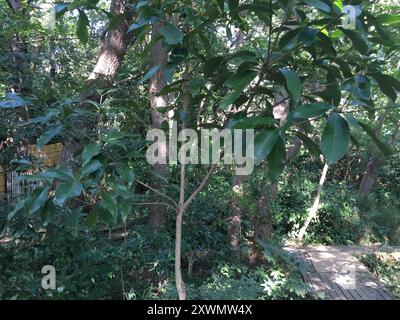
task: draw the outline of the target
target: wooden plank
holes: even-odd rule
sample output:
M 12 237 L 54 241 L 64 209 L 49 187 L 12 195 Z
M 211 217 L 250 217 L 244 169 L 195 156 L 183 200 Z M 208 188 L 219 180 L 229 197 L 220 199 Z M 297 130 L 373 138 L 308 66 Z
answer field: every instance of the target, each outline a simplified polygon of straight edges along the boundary
M 332 289 L 332 297 L 336 300 L 346 300 L 346 298 L 342 293 L 334 281 L 332 280 L 330 275 L 325 275 L 325 278 L 326 280 L 330 285 Z

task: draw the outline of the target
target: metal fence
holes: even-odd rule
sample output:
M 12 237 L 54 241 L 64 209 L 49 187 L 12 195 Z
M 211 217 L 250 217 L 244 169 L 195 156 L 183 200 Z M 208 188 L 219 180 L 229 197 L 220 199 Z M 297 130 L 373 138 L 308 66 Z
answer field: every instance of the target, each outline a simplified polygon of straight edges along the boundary
M 11 202 L 18 201 L 26 195 L 34 190 L 36 186 L 41 184 L 41 182 L 28 182 L 20 177 L 29 173 L 25 172 L 15 171 L 3 171 L 0 166 L 0 202 Z M 52 144 L 43 147 L 37 151 L 34 145 L 29 146 L 27 150 L 27 156 L 41 161 L 44 168 L 57 166 L 62 150 L 63 146 L 60 142 L 56 144 Z

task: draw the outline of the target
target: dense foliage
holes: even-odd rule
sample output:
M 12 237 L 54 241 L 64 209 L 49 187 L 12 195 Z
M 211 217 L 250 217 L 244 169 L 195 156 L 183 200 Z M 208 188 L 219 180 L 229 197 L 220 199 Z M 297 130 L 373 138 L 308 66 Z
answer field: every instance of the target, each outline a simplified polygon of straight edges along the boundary
M 13 188 L 0 196 L 0 299 L 186 299 L 318 299 L 302 279 L 303 266 L 281 248 L 289 244 L 314 244 L 341 245 L 378 243 L 400 245 L 400 145 L 398 93 L 400 89 L 399 52 L 399 1 L 218 0 L 197 1 L 75 0 L 63 2 L 44 1 L 0 0 L 0 174 L 14 172 L 23 186 L 17 193 Z M 172 121 L 197 133 L 202 129 L 253 129 L 255 170 L 247 177 L 237 175 L 238 164 L 200 165 L 173 163 L 157 166 L 147 162 L 146 153 L 152 142 L 145 138 L 151 128 L 169 132 Z M 55 143 L 64 144 L 59 163 L 53 167 L 28 152 L 30 146 L 39 149 Z M 41 267 L 52 264 L 57 270 L 57 290 L 42 290 Z M 353 9 L 346 13 L 346 4 Z

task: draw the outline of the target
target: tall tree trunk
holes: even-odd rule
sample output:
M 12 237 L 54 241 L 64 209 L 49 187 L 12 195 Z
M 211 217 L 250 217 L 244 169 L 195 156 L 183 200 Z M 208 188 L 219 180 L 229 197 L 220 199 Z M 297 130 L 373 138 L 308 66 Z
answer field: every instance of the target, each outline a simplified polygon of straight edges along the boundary
M 307 230 L 309 226 L 313 219 L 315 219 L 317 216 L 320 203 L 320 200 L 323 187 L 326 180 L 327 174 L 329 169 L 329 165 L 326 163 L 324 166 L 319 183 L 316 197 L 315 198 L 313 206 L 310 208 L 306 222 L 300 230 L 297 237 L 299 241 L 302 241 Z
M 13 75 L 10 80 L 8 86 L 8 92 L 19 93 L 23 93 L 29 91 L 24 85 L 23 81 L 24 75 L 24 69 L 26 69 L 26 55 L 28 51 L 28 46 L 24 39 L 16 31 L 12 36 L 10 47 L 14 62 L 13 69 Z M 7 0 L 7 2 L 12 11 L 15 16 L 21 13 L 21 0 Z
M 229 208 L 230 212 L 228 219 L 228 234 L 230 239 L 231 247 L 234 256 L 236 260 L 240 260 L 240 250 L 241 228 L 241 221 L 244 209 L 241 203 L 242 191 L 242 186 L 246 179 L 246 176 L 235 175 L 232 179 L 232 195 L 229 204 Z M 241 29 L 238 29 L 235 36 L 235 39 L 232 45 L 236 50 L 242 46 L 244 39 L 244 35 Z M 233 112 L 234 113 L 239 112 L 235 106 Z
M 378 152 L 372 154 L 368 160 L 365 170 L 363 174 L 359 188 L 359 193 L 358 195 L 361 200 L 366 198 L 369 195 L 372 190 L 377 176 L 380 168 L 384 162 Z
M 254 221 L 254 230 L 252 254 L 249 259 L 250 264 L 253 265 L 262 261 L 262 253 L 258 245 L 259 242 L 267 242 L 271 237 L 273 228 L 272 225 L 272 207 L 277 198 L 278 192 L 278 182 L 270 182 L 266 177 L 262 183 L 262 187 L 260 193 L 260 197 L 257 203 L 257 215 Z M 273 109 L 274 118 L 280 120 L 280 126 L 282 127 L 286 121 L 289 109 L 289 105 L 286 101 L 287 95 L 286 91 L 275 94 L 275 106 Z M 301 149 L 302 143 L 298 137 L 295 137 L 293 141 L 293 146 L 286 151 L 286 163 L 290 162 Z
M 230 238 L 231 249 L 236 260 L 240 260 L 240 250 L 241 228 L 241 220 L 243 213 L 243 207 L 241 203 L 242 193 L 242 185 L 247 177 L 245 176 L 235 175 L 232 180 L 232 196 L 230 200 L 229 205 L 230 214 L 228 218 L 228 234 Z
M 100 97 L 96 89 L 100 88 L 104 89 L 110 86 L 118 72 L 129 44 L 131 40 L 131 36 L 127 32 L 132 17 L 130 14 L 125 16 L 116 28 L 103 32 L 100 41 L 100 53 L 96 64 L 88 79 L 86 87 L 82 91 L 78 98 L 99 101 Z M 65 167 L 68 163 L 73 157 L 74 153 L 80 149 L 84 142 L 80 137 L 75 137 L 66 141 L 61 155 L 59 165 Z M 124 14 L 125 10 L 124 0 L 112 0 L 110 7 L 110 13 L 116 15 L 120 15 Z M 83 121 L 75 124 L 75 129 L 81 130 L 85 129 L 89 135 L 97 122 L 97 118 L 92 121 Z M 82 109 L 89 109 L 90 105 L 83 102 L 78 107 Z
M 373 151 L 366 164 L 366 166 L 362 176 L 358 194 L 359 200 L 363 200 L 369 195 L 372 190 L 374 186 L 375 181 L 380 169 L 384 162 L 384 161 L 379 150 L 375 147 Z M 376 119 L 377 125 L 375 129 L 375 132 L 378 136 L 382 130 L 383 124 L 387 116 L 388 112 L 387 110 L 384 114 L 382 114 Z
M 163 114 L 158 111 L 158 109 L 167 107 L 169 102 L 167 95 L 161 96 L 156 95 L 166 86 L 166 82 L 164 78 L 164 67 L 167 61 L 167 55 L 161 39 L 152 46 L 150 53 L 150 67 L 163 66 L 150 79 L 149 93 L 150 97 L 152 122 L 153 128 L 161 128 L 162 122 L 164 121 Z M 163 227 L 166 222 L 166 207 L 158 204 L 151 204 L 149 207 L 149 225 L 156 229 Z M 152 169 L 152 187 L 158 190 L 162 191 L 165 186 L 165 177 L 167 176 L 168 168 L 167 164 L 155 164 Z M 159 30 L 164 24 L 157 22 L 153 24 L 152 31 L 152 41 L 159 36 Z M 154 192 L 152 195 L 151 203 L 157 203 L 158 197 Z M 167 146 L 165 144 L 163 152 L 167 153 Z

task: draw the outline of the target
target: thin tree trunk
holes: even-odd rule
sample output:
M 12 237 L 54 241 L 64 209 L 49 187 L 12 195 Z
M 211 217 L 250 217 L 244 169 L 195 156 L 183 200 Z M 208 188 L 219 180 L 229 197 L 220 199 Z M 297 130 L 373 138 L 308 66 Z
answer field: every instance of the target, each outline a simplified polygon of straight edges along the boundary
M 184 282 L 182 276 L 181 257 L 182 245 L 182 233 L 183 217 L 186 210 L 185 205 L 185 198 L 186 176 L 186 165 L 183 163 L 181 163 L 180 178 L 180 191 L 179 202 L 177 210 L 176 219 L 175 251 L 175 276 L 176 286 L 179 298 L 179 300 L 186 300 L 186 290 Z M 189 112 L 190 98 L 188 83 L 190 76 L 188 69 L 186 69 L 183 76 L 182 90 L 183 94 L 183 102 L 182 100 L 183 111 L 187 113 Z M 185 128 L 187 124 L 183 123 L 183 128 Z
M 326 163 L 323 168 L 320 180 L 318 187 L 317 194 L 313 205 L 309 210 L 308 216 L 306 221 L 304 225 L 300 230 L 297 237 L 299 241 L 302 241 L 307 230 L 309 226 L 313 219 L 317 217 L 318 210 L 319 208 L 321 195 L 324 184 L 326 180 L 327 174 L 329 169 L 329 165 Z
M 166 82 L 164 78 L 164 67 L 167 61 L 167 55 L 163 46 L 162 40 L 158 40 L 153 46 L 150 53 L 150 67 L 161 66 L 161 69 L 152 76 L 150 80 L 150 85 L 149 89 L 151 108 L 152 124 L 153 128 L 160 128 L 164 119 L 163 114 L 158 111 L 158 109 L 167 107 L 169 102 L 167 95 L 161 96 L 156 95 L 166 86 Z M 166 223 L 166 215 L 167 217 L 166 207 L 162 205 L 153 205 L 149 205 L 149 225 L 156 229 L 163 227 Z M 167 177 L 168 169 L 167 164 L 155 164 L 152 169 L 152 187 L 161 191 L 165 186 L 165 177 Z M 164 25 L 157 21 L 152 28 L 152 40 L 159 36 L 159 29 Z M 157 195 L 153 194 L 152 195 L 151 203 L 157 203 Z M 167 145 L 164 145 L 164 151 L 167 155 Z

